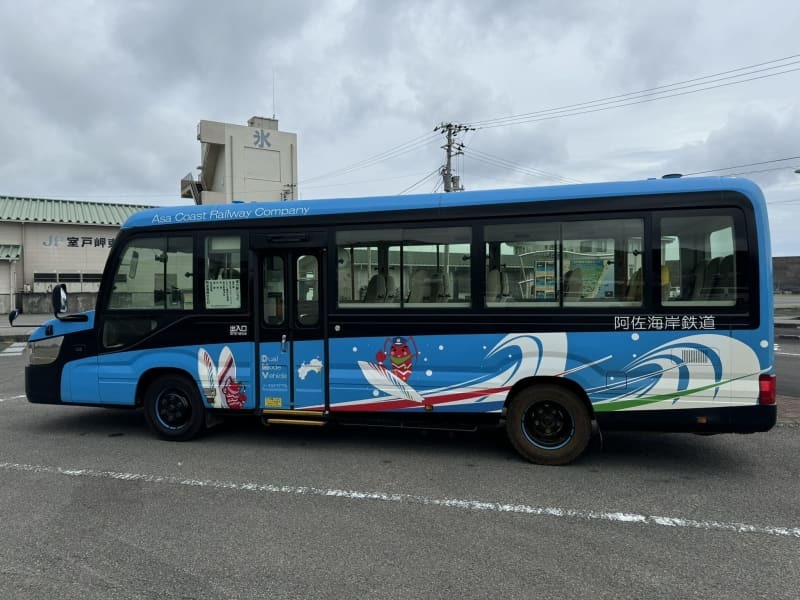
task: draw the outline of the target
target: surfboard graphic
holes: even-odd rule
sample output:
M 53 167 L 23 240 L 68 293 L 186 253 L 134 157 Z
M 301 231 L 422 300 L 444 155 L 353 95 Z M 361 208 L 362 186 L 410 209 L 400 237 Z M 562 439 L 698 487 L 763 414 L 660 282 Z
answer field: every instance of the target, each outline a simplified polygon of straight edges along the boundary
M 364 376 L 368 383 L 380 391 L 394 398 L 400 398 L 419 403 L 423 403 L 425 400 L 414 388 L 395 375 L 384 366 L 364 361 L 358 361 L 358 364 Z
M 197 363 L 198 361 L 198 375 L 205 395 L 212 405 L 218 402 L 221 395 L 220 387 L 218 383 L 216 366 L 213 360 L 207 351 L 202 347 L 198 352 Z

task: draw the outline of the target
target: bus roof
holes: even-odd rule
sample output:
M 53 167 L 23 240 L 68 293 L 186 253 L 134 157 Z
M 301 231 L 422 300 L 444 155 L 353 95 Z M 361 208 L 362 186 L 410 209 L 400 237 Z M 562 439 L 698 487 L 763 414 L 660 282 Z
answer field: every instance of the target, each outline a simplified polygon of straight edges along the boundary
M 163 225 L 215 223 L 238 220 L 295 218 L 306 216 L 370 213 L 389 211 L 424 209 L 564 200 L 719 191 L 739 192 L 752 199 L 758 204 L 763 204 L 761 190 L 749 179 L 726 177 L 674 178 L 633 181 L 471 191 L 454 193 L 438 193 L 418 195 L 389 196 L 273 202 L 235 202 L 231 204 L 198 206 L 194 205 L 165 207 L 146 210 L 133 215 L 123 224 L 122 229 Z

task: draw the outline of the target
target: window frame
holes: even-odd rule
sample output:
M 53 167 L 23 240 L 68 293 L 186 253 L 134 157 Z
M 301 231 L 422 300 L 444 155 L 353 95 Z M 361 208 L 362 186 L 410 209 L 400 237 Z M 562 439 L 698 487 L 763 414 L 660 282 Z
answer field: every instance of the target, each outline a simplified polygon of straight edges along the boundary
M 694 303 L 690 300 L 675 302 L 663 301 L 660 294 L 654 299 L 654 306 L 662 312 L 697 313 L 709 313 L 745 316 L 749 319 L 756 319 L 758 314 L 757 304 L 764 300 L 759 298 L 758 273 L 758 248 L 755 238 L 755 232 L 748 228 L 749 221 L 742 207 L 738 206 L 720 206 L 694 210 L 688 215 L 677 209 L 662 209 L 654 212 L 653 258 L 655 267 L 660 271 L 663 259 L 666 265 L 666 257 L 662 257 L 662 253 L 660 241 L 665 234 L 662 223 L 664 219 L 686 217 L 698 218 L 707 217 L 731 217 L 733 229 L 733 253 L 735 265 L 736 289 L 745 291 L 736 294 L 735 302 L 708 300 Z
M 204 230 L 197 233 L 197 238 L 195 246 L 195 272 L 200 273 L 200 277 L 195 277 L 195 284 L 198 289 L 196 295 L 201 301 L 195 302 L 196 312 L 200 314 L 239 314 L 248 313 L 248 307 L 250 302 L 249 273 L 249 236 L 246 231 L 238 230 L 228 230 L 210 231 Z M 208 266 L 207 243 L 212 237 L 238 237 L 240 242 L 240 264 L 239 268 L 240 284 L 240 307 L 208 307 L 206 296 L 207 266 Z
M 103 282 L 105 286 L 98 297 L 97 307 L 104 313 L 119 314 L 134 314 L 138 313 L 159 314 L 177 313 L 183 315 L 196 313 L 198 308 L 198 280 L 196 276 L 198 265 L 197 233 L 193 232 L 185 232 L 176 230 L 160 235 L 151 231 L 143 231 L 124 239 L 124 245 L 118 245 L 120 249 L 113 256 L 113 262 L 108 263 L 112 269 L 105 269 L 108 273 Z M 168 248 L 170 239 L 188 239 L 191 243 L 192 256 L 191 260 L 192 270 L 192 281 L 191 290 L 193 299 L 191 308 L 176 308 L 166 306 L 162 309 L 151 307 L 139 307 L 129 308 L 111 307 L 110 303 L 114 293 L 114 284 L 126 250 L 133 244 L 144 239 L 163 239 Z

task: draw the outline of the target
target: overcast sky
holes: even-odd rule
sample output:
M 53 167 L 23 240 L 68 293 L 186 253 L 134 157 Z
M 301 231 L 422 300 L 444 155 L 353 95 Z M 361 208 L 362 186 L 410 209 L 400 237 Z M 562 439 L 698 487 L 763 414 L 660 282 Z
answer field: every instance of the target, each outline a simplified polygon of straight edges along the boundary
M 195 127 L 203 119 L 245 124 L 250 115 L 277 116 L 281 130 L 297 133 L 301 198 L 429 192 L 441 185 L 434 173 L 443 162 L 442 138 L 432 131 L 442 121 L 477 125 L 477 130 L 461 135 L 466 155 L 456 163 L 466 189 L 550 185 L 565 181 L 627 180 L 734 167 L 713 174 L 745 174 L 761 184 L 769 201 L 775 256 L 800 255 L 800 158 L 800 143 L 800 4 L 795 0 L 712 0 L 482 1 L 390 0 L 195 1 L 57 2 L 0 0 L 0 195 L 69 198 L 160 205 L 187 203 L 179 198 L 179 180 L 201 162 Z M 623 95 L 655 88 L 656 96 Z M 581 104 L 567 113 L 541 112 Z M 529 115 L 511 122 L 494 120 L 515 115 Z M 610 98 L 623 102 L 585 104 Z

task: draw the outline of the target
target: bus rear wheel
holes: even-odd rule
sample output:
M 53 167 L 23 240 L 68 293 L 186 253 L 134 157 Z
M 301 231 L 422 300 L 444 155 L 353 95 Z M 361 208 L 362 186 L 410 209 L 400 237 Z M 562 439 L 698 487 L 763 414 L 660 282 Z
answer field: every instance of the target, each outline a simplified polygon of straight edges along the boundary
M 144 407 L 146 420 L 153 431 L 161 438 L 174 441 L 185 441 L 197 436 L 205 428 L 205 408 L 194 383 L 183 377 L 175 375 L 167 375 L 158 378 L 148 386 L 144 399 Z
M 514 448 L 525 458 L 533 463 L 547 465 L 565 465 L 577 459 L 586 449 L 591 437 L 591 419 L 588 409 L 578 396 L 566 388 L 557 385 L 543 384 L 528 387 L 522 390 L 511 399 L 506 416 L 506 426 L 507 434 Z

